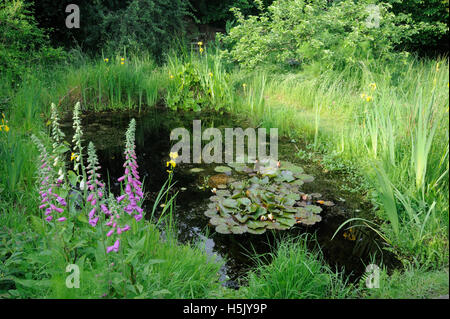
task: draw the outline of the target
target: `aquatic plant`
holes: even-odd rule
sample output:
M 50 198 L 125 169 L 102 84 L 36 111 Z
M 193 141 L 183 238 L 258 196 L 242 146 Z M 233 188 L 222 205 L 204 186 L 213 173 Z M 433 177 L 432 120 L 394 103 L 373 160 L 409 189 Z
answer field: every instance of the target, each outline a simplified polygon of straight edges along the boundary
M 313 177 L 304 173 L 302 168 L 288 162 L 274 162 L 268 159 L 257 161 L 252 169 L 243 163 L 230 163 L 229 165 L 236 171 L 246 175 L 243 179 L 230 183 L 227 189 L 213 189 L 214 196 L 210 198 L 211 202 L 205 215 L 210 218 L 210 223 L 216 226 L 216 231 L 225 234 L 239 234 L 247 232 L 255 234 L 262 234 L 268 229 L 286 230 L 297 224 L 312 225 L 321 220 L 320 213 L 322 208 L 313 204 L 313 198 L 321 194 L 308 195 L 300 191 L 300 187 L 303 183 L 314 181 Z M 332 202 L 318 201 L 324 205 L 333 205 Z M 220 171 L 225 171 L 221 167 Z

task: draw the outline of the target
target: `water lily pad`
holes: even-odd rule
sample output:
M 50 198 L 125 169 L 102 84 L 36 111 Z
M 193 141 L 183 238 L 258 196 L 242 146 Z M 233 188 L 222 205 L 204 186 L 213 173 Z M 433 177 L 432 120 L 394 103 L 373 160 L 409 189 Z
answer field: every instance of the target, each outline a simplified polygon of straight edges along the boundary
M 193 168 L 188 171 L 191 173 L 199 173 L 204 171 L 204 169 L 202 168 Z
M 276 221 L 283 225 L 285 225 L 289 227 L 292 227 L 296 222 L 297 221 L 293 218 L 279 217 L 278 218 L 277 216 Z
M 255 234 L 261 234 L 265 233 L 266 229 L 267 228 L 259 228 L 255 229 L 249 228 L 247 230 L 248 233 Z
M 230 172 L 233 170 L 229 167 L 225 166 L 217 166 L 213 169 L 217 172 L 222 173 Z
M 294 181 L 295 179 L 292 172 L 290 171 L 285 170 L 281 171 L 281 174 L 279 174 L 279 177 L 281 177 L 283 181 L 290 182 Z
M 237 199 L 238 203 L 241 205 L 246 206 L 246 207 L 251 205 L 251 200 L 246 197 L 241 198 Z
M 251 217 L 248 215 L 242 215 L 238 213 L 238 214 L 233 215 L 234 218 L 238 221 L 243 224 L 247 222 L 247 220 Z
M 216 193 L 217 196 L 222 197 L 226 197 L 231 196 L 231 195 L 230 191 L 226 190 L 217 190 Z
M 305 208 L 307 211 L 313 214 L 317 214 L 321 213 L 322 210 L 323 209 L 318 206 L 312 205 L 307 205 Z
M 294 164 L 290 162 L 284 161 L 283 161 L 279 164 L 281 164 L 281 167 L 279 168 L 291 171 L 294 173 L 302 173 L 304 172 L 303 168 Z
M 274 221 L 276 222 L 272 222 L 268 224 L 266 228 L 268 229 L 281 230 L 285 230 L 291 227 L 284 225 L 279 224 L 281 223 Z
M 314 177 L 310 175 L 304 174 L 295 174 L 295 177 L 301 180 L 306 183 L 314 181 Z
M 239 181 L 235 182 L 234 182 L 229 185 L 234 189 L 238 190 L 242 190 L 244 187 L 244 183 Z
M 215 209 L 211 209 L 206 211 L 205 210 L 204 215 L 211 218 L 214 217 L 218 216 L 218 211 Z
M 242 234 L 248 231 L 248 228 L 244 225 L 241 225 L 237 226 L 232 226 L 230 229 L 233 234 Z
M 225 224 L 225 222 L 223 218 L 217 215 L 212 217 L 211 217 L 209 222 L 213 225 L 217 226 L 218 225 Z
M 223 205 L 229 208 L 237 208 L 238 206 L 238 201 L 237 201 L 233 199 L 230 198 L 226 199 L 222 201 Z
M 267 226 L 267 223 L 263 221 L 253 220 L 249 220 L 246 224 L 249 229 L 255 229 L 262 228 Z
M 231 234 L 231 232 L 228 226 L 227 226 L 223 224 L 219 224 L 221 225 L 217 225 L 215 229 L 216 231 L 217 232 L 223 234 Z

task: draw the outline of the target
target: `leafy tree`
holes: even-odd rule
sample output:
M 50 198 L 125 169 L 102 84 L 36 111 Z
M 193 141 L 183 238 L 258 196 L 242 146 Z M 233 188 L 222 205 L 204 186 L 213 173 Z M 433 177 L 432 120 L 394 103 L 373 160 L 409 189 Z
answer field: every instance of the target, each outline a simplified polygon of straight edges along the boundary
M 131 0 L 61 0 L 57 1 L 51 0 L 25 0 L 34 6 L 35 16 L 40 27 L 49 31 L 53 44 L 58 45 L 62 45 L 68 48 L 79 46 L 86 51 L 98 51 L 103 46 L 102 31 L 101 26 L 105 16 L 114 12 L 126 9 Z M 65 10 L 68 4 L 76 3 L 80 9 L 80 29 L 74 28 L 70 29 L 66 27 L 65 20 L 68 14 Z
M 189 14 L 188 9 L 188 2 L 181 0 L 133 0 L 126 9 L 109 13 L 105 17 L 101 27 L 102 31 L 102 37 L 105 41 L 107 50 L 112 51 L 125 47 L 135 51 L 144 49 L 152 54 L 157 58 L 161 58 L 163 52 L 169 48 L 174 40 L 178 38 L 182 39 L 185 32 L 185 16 Z
M 48 37 L 43 30 L 38 27 L 30 9 L 30 6 L 26 4 L 21 0 L 0 0 L 0 73 L 3 76 L 10 75 L 13 79 L 21 76 L 25 71 L 27 67 L 35 63 L 39 60 L 41 62 L 52 61 L 62 56 L 64 52 L 60 49 L 54 49 L 50 47 Z
M 362 60 L 373 60 L 386 59 L 398 57 L 394 50 L 411 31 L 411 26 L 407 24 L 401 24 L 399 18 L 389 11 L 389 5 L 382 3 L 378 4 L 374 18 L 368 7 L 372 2 L 363 0 L 356 2 L 349 0 L 344 0 L 329 4 L 327 0 L 277 0 L 266 11 L 258 16 L 250 16 L 246 18 L 239 10 L 235 9 L 236 18 L 239 24 L 231 29 L 229 33 L 223 40 L 226 46 L 226 54 L 233 60 L 239 62 L 246 67 L 252 68 L 256 66 L 269 64 L 286 65 L 304 65 L 319 61 L 323 66 L 339 68 L 349 65 L 356 65 Z
M 238 8 L 245 16 L 251 14 L 258 14 L 258 1 L 250 0 L 190 0 L 194 11 L 194 15 L 198 18 L 199 22 L 203 24 L 212 24 L 224 26 L 226 21 L 234 19 L 233 13 L 229 10 L 232 8 Z M 271 4 L 274 0 L 265 0 L 260 2 L 266 7 Z
M 422 53 L 449 52 L 449 46 L 448 42 L 449 30 L 448 24 L 449 16 L 449 0 L 387 0 L 392 6 L 392 11 L 399 16 L 403 16 L 408 19 L 413 28 L 413 32 L 403 43 L 405 48 L 411 50 L 418 51 Z

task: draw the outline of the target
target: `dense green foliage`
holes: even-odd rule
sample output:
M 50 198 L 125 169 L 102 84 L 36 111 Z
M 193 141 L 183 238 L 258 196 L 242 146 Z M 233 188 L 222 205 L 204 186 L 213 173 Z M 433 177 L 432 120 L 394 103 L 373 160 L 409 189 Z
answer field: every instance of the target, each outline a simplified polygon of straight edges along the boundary
M 392 11 L 399 16 L 406 16 L 408 21 L 413 27 L 413 32 L 411 32 L 408 38 L 402 42 L 406 49 L 423 53 L 448 53 L 449 49 L 449 0 L 387 0 L 386 2 L 392 4 Z
M 104 44 L 106 49 L 110 52 L 113 52 L 119 48 L 125 47 L 134 52 L 142 51 L 144 49 L 156 58 L 161 58 L 164 52 L 169 49 L 175 39 L 184 39 L 184 17 L 188 14 L 186 2 L 181 0 L 132 0 L 125 10 L 111 13 L 105 16 L 101 26 Z
M 38 28 L 36 22 L 29 9 L 29 6 L 25 5 L 21 0 L 2 0 L 0 3 L 0 74 L 3 76 L 11 76 L 15 79 L 29 67 L 37 63 L 44 64 L 49 61 L 61 59 L 65 56 L 62 51 L 58 49 L 54 49 L 47 45 L 50 43 L 48 37 L 42 29 Z
M 312 1 L 296 0 L 290 1 L 280 0 L 273 3 L 268 9 L 267 13 L 246 18 L 237 10 L 236 17 L 239 24 L 230 30 L 229 35 L 225 37 L 224 41 L 229 48 L 228 52 L 230 57 L 244 66 L 250 68 L 260 65 L 304 66 L 316 62 L 320 63 L 323 67 L 342 68 L 347 65 L 354 66 L 365 60 L 382 62 L 384 60 L 401 58 L 392 49 L 401 42 L 410 27 L 406 25 L 397 25 L 395 16 L 388 11 L 388 6 L 379 3 L 377 11 L 372 13 L 366 7 L 371 3 L 367 1 L 344 1 L 334 2 L 329 6 L 327 0 Z

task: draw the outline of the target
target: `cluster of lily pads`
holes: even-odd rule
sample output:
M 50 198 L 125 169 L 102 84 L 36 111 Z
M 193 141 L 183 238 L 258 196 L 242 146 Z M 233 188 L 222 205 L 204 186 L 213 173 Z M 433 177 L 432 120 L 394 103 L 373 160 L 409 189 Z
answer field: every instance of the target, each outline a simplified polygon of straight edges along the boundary
M 216 171 L 230 175 L 233 170 L 242 178 L 233 179 L 227 184 L 213 189 L 214 196 L 210 198 L 211 202 L 205 215 L 210 218 L 210 223 L 215 226 L 216 231 L 223 234 L 241 234 L 246 232 L 256 234 L 263 234 L 267 229 L 286 230 L 297 224 L 312 225 L 321 221 L 321 207 L 313 204 L 314 202 L 324 205 L 332 206 L 333 202 L 316 200 L 321 194 L 305 194 L 299 189 L 303 184 L 314 180 L 313 176 L 305 174 L 302 168 L 288 162 L 278 162 L 268 159 L 257 161 L 250 166 L 244 163 L 231 163 L 226 166 L 216 166 Z

